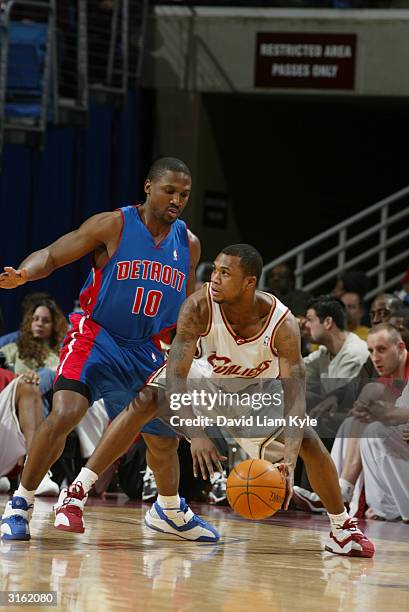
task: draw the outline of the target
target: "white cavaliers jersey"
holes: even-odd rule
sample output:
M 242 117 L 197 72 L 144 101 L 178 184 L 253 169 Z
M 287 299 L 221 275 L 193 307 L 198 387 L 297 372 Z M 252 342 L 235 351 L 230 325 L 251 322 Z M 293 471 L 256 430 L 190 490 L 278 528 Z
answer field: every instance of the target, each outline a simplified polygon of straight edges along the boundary
M 209 417 L 212 422 L 200 422 L 199 427 L 207 427 L 211 424 L 217 425 L 227 431 L 250 456 L 263 458 L 265 451 L 282 431 L 282 424 L 270 423 L 273 419 L 283 417 L 283 401 L 274 399 L 276 395 L 281 396 L 281 383 L 277 379 L 279 375 L 279 362 L 278 355 L 274 348 L 274 342 L 277 331 L 290 312 L 288 308 L 272 295 L 265 293 L 271 304 L 270 311 L 261 331 L 251 338 L 240 338 L 232 329 L 223 313 L 221 305 L 213 301 L 209 283 L 206 288 L 209 308 L 209 319 L 206 331 L 201 337 L 198 343 L 196 356 L 191 366 L 187 379 L 186 391 L 192 393 L 192 408 L 194 415 L 200 418 Z M 166 390 L 166 363 L 152 375 L 147 384 Z M 256 405 L 259 395 L 258 388 L 261 384 L 262 390 L 270 390 L 270 402 Z M 177 431 L 178 423 L 172 421 L 177 413 L 173 413 L 172 418 L 167 415 L 162 419 Z M 278 444 L 276 461 L 283 456 L 283 446 Z M 193 392 L 198 392 L 200 396 L 196 402 Z M 227 421 L 219 422 L 219 417 L 226 417 Z M 169 405 L 167 397 L 165 403 L 167 412 Z M 171 406 L 171 411 L 181 408 Z M 245 401 L 245 395 L 249 396 L 249 401 Z M 248 424 L 245 418 L 251 418 Z M 186 435 L 185 431 L 181 431 L 181 435 Z
M 261 331 L 251 338 L 244 338 L 237 336 L 231 327 L 224 314 L 221 305 L 213 301 L 209 283 L 206 288 L 209 307 L 209 320 L 207 329 L 198 342 L 198 360 L 207 362 L 211 367 L 210 377 L 221 379 L 246 379 L 250 382 L 256 378 L 266 378 L 273 379 L 279 377 L 279 364 L 278 355 L 274 348 L 274 340 L 278 329 L 290 312 L 287 307 L 272 295 L 263 292 L 271 302 L 271 308 L 267 319 Z

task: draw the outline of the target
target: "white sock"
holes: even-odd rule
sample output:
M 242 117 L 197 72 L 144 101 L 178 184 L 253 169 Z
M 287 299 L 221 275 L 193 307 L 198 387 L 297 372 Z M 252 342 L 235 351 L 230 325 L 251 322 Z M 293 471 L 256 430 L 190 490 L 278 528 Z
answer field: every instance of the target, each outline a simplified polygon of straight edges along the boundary
M 165 496 L 158 494 L 157 499 L 158 504 L 164 509 L 172 509 L 179 508 L 180 504 L 180 498 L 178 493 L 174 496 Z
M 331 523 L 331 527 L 333 528 L 340 527 L 344 524 L 346 520 L 350 518 L 348 513 L 344 507 L 344 511 L 340 514 L 333 514 L 327 513 Z
M 72 484 L 79 483 L 81 484 L 85 493 L 88 493 L 89 491 L 97 480 L 98 479 L 98 475 L 89 469 L 85 467 L 83 467 L 78 475 L 75 479 Z
M 350 503 L 352 499 L 354 491 L 354 486 L 356 486 L 343 478 L 339 478 L 339 482 L 343 499 L 345 502 Z
M 30 505 L 34 503 L 35 491 L 29 491 L 26 489 L 20 484 L 18 488 L 15 492 L 13 496 L 14 497 L 19 496 L 17 497 L 22 497 L 27 501 L 28 505 Z

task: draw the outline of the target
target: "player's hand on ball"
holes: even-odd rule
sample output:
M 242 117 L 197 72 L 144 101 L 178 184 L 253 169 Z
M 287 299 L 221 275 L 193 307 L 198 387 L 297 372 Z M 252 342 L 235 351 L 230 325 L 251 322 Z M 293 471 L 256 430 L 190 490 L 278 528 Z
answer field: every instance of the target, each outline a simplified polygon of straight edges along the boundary
M 294 476 L 294 465 L 287 463 L 281 463 L 279 464 L 275 464 L 278 468 L 284 477 L 286 481 L 286 493 L 284 502 L 282 507 L 284 510 L 288 510 L 289 504 L 293 494 Z
M 13 267 L 4 267 L 4 272 L 0 274 L 0 288 L 7 289 L 13 289 L 21 285 L 25 284 L 28 280 L 28 273 L 25 268 L 16 270 Z
M 199 438 L 192 438 L 191 443 L 191 453 L 193 461 L 193 472 L 195 477 L 198 477 L 200 473 L 202 477 L 205 481 L 209 475 L 211 478 L 214 474 L 214 467 L 220 472 L 224 471 L 220 462 L 227 459 L 225 456 L 221 455 L 209 438 L 205 437 L 201 437 Z

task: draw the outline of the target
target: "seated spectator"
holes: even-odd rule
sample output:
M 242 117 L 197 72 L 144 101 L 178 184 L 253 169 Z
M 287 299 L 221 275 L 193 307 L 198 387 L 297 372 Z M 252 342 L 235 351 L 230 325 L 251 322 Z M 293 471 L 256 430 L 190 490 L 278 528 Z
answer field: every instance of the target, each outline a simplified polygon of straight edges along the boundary
M 55 302 L 50 299 L 41 299 L 29 307 L 24 315 L 20 331 L 20 335 L 16 342 L 9 343 L 2 347 L 2 352 L 5 357 L 7 367 L 18 374 L 31 370 L 37 370 L 41 368 L 48 368 L 55 371 L 59 363 L 59 350 L 67 329 L 67 322 L 63 314 Z
M 358 335 L 362 340 L 366 341 L 369 328 L 361 323 L 365 313 L 364 306 L 361 296 L 356 292 L 344 292 L 340 299 L 345 305 L 347 312 L 348 331 L 352 332 Z
M 35 433 L 43 419 L 41 394 L 38 388 L 38 375 L 33 372 L 29 372 L 17 377 L 8 370 L 0 369 L 0 476 L 14 476 L 21 471 L 24 461 L 25 455 L 29 452 Z M 58 495 L 59 487 L 51 479 L 48 473 L 37 488 L 36 495 Z M 3 487 L 5 482 L 3 478 Z
M 338 407 L 338 399 L 336 395 L 334 400 L 333 395 L 338 389 L 342 396 L 345 389 L 353 378 L 357 376 L 366 362 L 369 355 L 366 343 L 356 335 L 347 331 L 347 316 L 345 306 L 341 301 L 331 295 L 323 295 L 310 301 L 304 326 L 312 341 L 320 344 L 319 348 L 304 358 L 306 373 L 306 388 L 307 410 L 312 418 L 319 417 L 317 431 L 325 446 L 330 450 L 333 438 L 341 422 L 345 418 L 345 414 L 336 414 Z M 301 474 L 298 482 L 305 490 L 310 487 L 305 469 L 300 464 Z
M 375 326 L 371 329 L 368 336 L 368 348 L 372 360 L 379 376 L 377 384 L 384 385 L 389 389 L 390 395 L 396 399 L 400 396 L 404 386 L 409 377 L 409 354 L 399 332 L 391 324 L 386 323 Z M 360 444 L 365 426 L 360 423 L 357 419 L 351 416 L 344 421 L 337 434 L 331 454 L 333 458 L 340 476 L 341 489 L 346 502 L 350 504 L 356 487 L 355 503 L 359 504 L 359 494 L 362 488 L 363 480 L 358 483 L 362 470 L 362 464 L 360 454 Z M 353 409 L 372 400 L 370 393 L 373 383 L 364 387 Z
M 348 270 L 341 273 L 338 277 L 335 285 L 331 293 L 331 294 L 340 299 L 342 295 L 347 292 L 351 292 L 358 293 L 363 300 L 369 289 L 369 280 L 365 273 L 363 272 L 352 270 Z
M 390 394 L 397 398 L 401 393 L 404 385 L 409 376 L 409 355 L 401 336 L 397 330 L 392 325 L 385 323 L 370 329 L 368 336 L 368 349 L 378 377 L 377 384 L 382 390 L 388 389 Z M 355 514 L 358 508 L 363 481 L 361 476 L 362 466 L 360 455 L 360 444 L 365 426 L 360 423 L 353 415 L 345 419 L 338 431 L 334 443 L 331 454 L 340 476 L 340 485 L 344 500 L 347 504 L 351 504 L 351 513 Z M 296 486 L 295 497 L 303 505 L 311 505 L 310 509 L 323 510 L 316 495 Z M 362 404 L 372 401 L 371 393 L 374 383 L 369 383 L 363 387 L 356 402 L 352 405 L 354 411 Z
M 378 376 L 377 372 L 368 353 L 368 358 L 357 375 L 346 385 L 333 390 L 321 400 L 319 394 L 311 397 L 311 390 L 307 398 L 310 417 L 318 419 L 317 432 L 326 447 L 330 450 L 338 430 L 365 385 Z M 402 304 L 398 298 L 390 294 L 380 294 L 373 301 L 370 307 L 370 320 L 375 324 L 391 321 L 397 321 L 402 325 L 406 313 L 402 313 Z M 305 470 L 301 467 L 301 474 L 298 484 L 304 489 L 311 489 Z M 312 406 L 314 400 L 319 402 Z
M 330 450 L 332 443 L 324 441 L 333 439 L 340 425 L 363 388 L 371 379 L 376 378 L 378 374 L 368 353 L 367 361 L 362 367 L 358 375 L 354 378 L 344 387 L 334 390 L 310 410 L 310 417 L 319 418 L 317 432 Z M 371 319 L 376 324 L 389 322 L 396 322 L 398 331 L 402 333 L 406 312 L 402 313 L 402 306 L 397 298 L 388 294 L 381 294 L 375 298 L 370 307 Z M 402 338 L 409 334 L 409 324 L 408 331 L 404 330 Z
M 401 519 L 409 523 L 409 473 L 408 469 L 409 453 L 409 384 L 407 381 L 402 393 L 394 402 L 385 398 L 384 386 L 372 383 L 367 397 L 362 401 L 356 403 L 353 410 L 353 416 L 364 424 L 360 440 L 360 450 L 362 462 L 366 501 L 369 507 L 365 517 L 387 520 Z M 366 424 L 372 421 L 370 425 Z
M 307 404 L 309 408 L 313 407 L 332 391 L 347 384 L 351 379 L 358 374 L 368 357 L 368 351 L 366 343 L 355 334 L 347 331 L 347 316 L 344 304 L 336 298 L 330 295 L 323 295 L 310 301 L 307 312 L 305 325 L 309 332 L 313 341 L 321 345 L 318 349 L 303 359 L 306 369 L 307 391 Z
M 295 314 L 294 311 L 299 310 L 300 304 L 304 304 L 305 309 L 306 302 L 312 297 L 307 292 L 294 288 L 295 284 L 294 274 L 291 268 L 286 264 L 279 264 L 270 270 L 267 280 L 267 291 L 269 291 L 281 301 Z
M 32 304 L 36 303 L 44 299 L 52 299 L 52 297 L 49 293 L 41 292 L 33 292 L 25 295 L 20 304 L 21 309 L 22 319 L 23 319 L 28 309 L 31 308 Z M 19 329 L 4 335 L 0 336 L 0 349 L 5 345 L 17 341 L 20 335 Z
M 371 402 L 360 416 L 365 422 L 369 419 L 375 421 L 365 428 L 360 444 L 366 500 L 369 508 L 366 514 L 367 518 L 386 520 L 402 519 L 405 523 L 409 523 L 409 383 L 407 383 L 401 395 L 394 404 Z
M 43 398 L 43 405 L 44 417 L 48 415 L 56 369 L 59 363 L 59 350 L 67 328 L 67 323 L 60 309 L 52 299 L 45 298 L 35 301 L 30 300 L 25 312 L 17 340 L 2 347 L 0 354 L 4 366 L 18 374 L 31 370 L 37 372 L 40 377 L 40 388 Z
M 9 491 L 10 483 L 7 476 L 14 477 L 21 471 L 25 456 L 29 452 L 35 432 L 43 420 L 42 401 L 41 394 L 38 386 L 39 378 L 35 372 L 27 372 L 18 376 L 8 370 L 0 369 L 0 469 L 1 491 Z M 84 461 L 92 454 L 109 422 L 102 399 L 92 404 L 84 417 L 76 428 L 76 432 L 79 440 L 79 451 L 81 456 Z M 53 473 L 49 472 L 40 484 L 36 492 L 36 496 L 56 496 L 59 492 L 59 487 L 51 478 Z M 103 485 L 109 484 L 102 473 L 98 493 L 103 491 Z
M 369 315 L 371 326 L 373 326 L 383 322 L 388 322 L 390 318 L 401 310 L 402 304 L 398 297 L 391 294 L 384 293 L 377 296 L 373 301 L 370 307 Z

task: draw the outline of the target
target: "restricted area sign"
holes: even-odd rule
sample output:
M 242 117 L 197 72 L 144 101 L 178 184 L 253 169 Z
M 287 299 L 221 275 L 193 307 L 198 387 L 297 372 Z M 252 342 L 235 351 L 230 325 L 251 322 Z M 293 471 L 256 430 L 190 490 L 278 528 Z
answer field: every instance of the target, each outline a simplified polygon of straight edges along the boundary
M 355 84 L 355 73 L 357 38 L 356 34 L 341 34 L 265 32 L 258 32 L 256 40 L 255 87 L 329 89 L 352 90 Z

